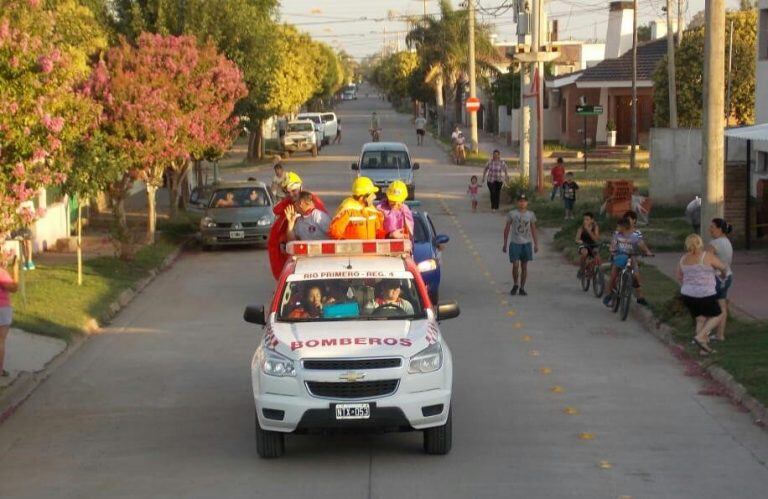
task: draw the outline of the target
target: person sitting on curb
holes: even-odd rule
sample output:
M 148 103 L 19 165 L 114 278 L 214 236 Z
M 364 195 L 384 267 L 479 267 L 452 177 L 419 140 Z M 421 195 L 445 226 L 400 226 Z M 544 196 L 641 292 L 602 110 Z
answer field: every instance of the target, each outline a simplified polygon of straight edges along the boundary
M 331 222 L 329 233 L 333 239 L 379 239 L 384 238 L 383 214 L 374 206 L 376 192 L 379 190 L 368 177 L 357 177 L 352 184 L 352 196 L 345 199 L 338 208 L 334 217 Z
M 404 202 L 407 198 L 408 194 L 406 184 L 400 180 L 396 180 L 390 184 L 386 192 L 386 200 L 378 205 L 378 209 L 383 213 L 383 224 L 386 237 L 392 239 L 412 239 L 414 232 L 414 222 L 413 215 L 409 207 Z

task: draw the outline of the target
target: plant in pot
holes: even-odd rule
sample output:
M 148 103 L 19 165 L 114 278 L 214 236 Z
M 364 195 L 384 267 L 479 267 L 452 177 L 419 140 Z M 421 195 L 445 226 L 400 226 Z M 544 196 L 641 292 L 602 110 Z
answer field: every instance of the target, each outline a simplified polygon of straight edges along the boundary
M 608 120 L 606 125 L 607 135 L 607 145 L 610 147 L 616 147 L 616 137 L 617 135 L 615 122 L 611 120 Z

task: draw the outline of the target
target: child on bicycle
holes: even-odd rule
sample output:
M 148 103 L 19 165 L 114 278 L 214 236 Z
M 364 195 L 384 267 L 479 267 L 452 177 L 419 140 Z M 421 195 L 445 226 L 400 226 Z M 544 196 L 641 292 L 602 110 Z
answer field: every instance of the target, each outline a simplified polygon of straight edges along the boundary
M 630 218 L 625 217 L 618 222 L 616 231 L 613 235 L 610 248 L 610 252 L 612 256 L 611 272 L 608 289 L 609 291 L 603 299 L 603 303 L 607 306 L 610 306 L 615 294 L 614 288 L 620 271 L 626 266 L 630 256 L 637 255 L 640 251 L 647 256 L 653 256 L 653 254 L 644 241 L 640 232 L 632 229 Z M 639 287 L 637 280 L 638 268 L 636 260 L 633 260 L 633 269 L 635 273 L 635 282 L 633 283 L 638 304 L 644 305 L 648 305 Z
M 575 241 L 579 245 L 578 249 L 580 256 L 580 268 L 578 276 L 581 279 L 581 273 L 585 267 L 588 257 L 594 257 L 595 248 L 598 244 L 600 238 L 599 227 L 594 218 L 593 212 L 585 212 L 583 215 L 583 223 L 577 230 Z

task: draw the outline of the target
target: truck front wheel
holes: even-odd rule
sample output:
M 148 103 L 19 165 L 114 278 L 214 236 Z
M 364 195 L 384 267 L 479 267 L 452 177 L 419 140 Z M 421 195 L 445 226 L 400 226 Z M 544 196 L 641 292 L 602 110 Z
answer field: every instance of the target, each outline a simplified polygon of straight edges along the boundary
M 424 450 L 427 454 L 436 455 L 445 455 L 450 452 L 452 445 L 452 409 L 449 409 L 449 414 L 446 422 L 444 425 L 423 430 L 423 442 Z
M 313 146 L 311 153 L 312 157 L 317 157 L 318 155 L 318 148 L 317 146 Z
M 281 457 L 285 451 L 284 433 L 263 430 L 260 426 L 258 418 L 258 414 L 255 414 L 255 435 L 257 452 L 260 457 L 269 459 Z

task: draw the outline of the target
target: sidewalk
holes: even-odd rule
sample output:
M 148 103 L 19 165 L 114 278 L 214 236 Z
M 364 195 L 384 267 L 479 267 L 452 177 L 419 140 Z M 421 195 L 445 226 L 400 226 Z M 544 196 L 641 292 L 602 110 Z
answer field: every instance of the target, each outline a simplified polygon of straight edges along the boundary
M 735 250 L 732 268 L 734 276 L 734 281 L 729 293 L 729 299 L 733 308 L 748 318 L 759 320 L 768 320 L 768 308 L 765 295 L 768 281 L 768 253 L 764 250 Z M 665 274 L 674 279 L 681 253 L 658 253 L 654 259 L 652 264 Z
M 35 373 L 43 370 L 49 362 L 66 349 L 67 343 L 60 339 L 28 333 L 11 327 L 6 343 L 5 368 L 10 373 L 10 377 L 0 377 L 0 392 L 14 382 L 22 372 Z

